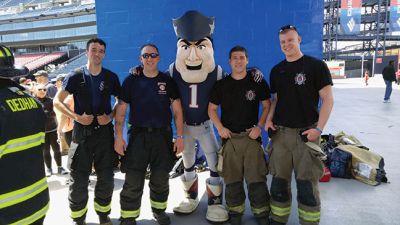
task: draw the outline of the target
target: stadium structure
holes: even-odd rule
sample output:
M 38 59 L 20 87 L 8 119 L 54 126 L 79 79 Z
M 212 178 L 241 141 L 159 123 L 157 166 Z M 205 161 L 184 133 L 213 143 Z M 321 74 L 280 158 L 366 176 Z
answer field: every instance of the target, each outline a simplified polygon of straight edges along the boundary
M 394 60 L 400 63 L 400 32 L 392 29 L 391 25 L 395 24 L 390 14 L 399 13 L 400 5 L 395 5 L 393 0 L 324 0 L 324 20 L 323 39 L 324 59 L 328 61 L 335 60 L 346 61 L 346 74 L 349 76 L 360 76 L 361 71 L 366 70 L 373 71 L 373 73 L 380 73 L 382 67 L 386 65 L 388 60 Z M 359 10 L 359 20 L 344 20 L 342 14 L 348 13 L 351 9 L 354 15 L 355 10 Z M 351 32 L 345 29 L 356 27 L 354 26 L 358 26 L 358 32 Z M 354 3 L 359 2 L 359 8 L 355 8 Z M 347 8 L 342 7 L 344 2 Z M 397 22 L 400 23 L 399 17 Z
M 81 65 L 85 64 L 86 58 L 84 52 L 87 40 L 97 36 L 95 4 L 95 0 L 0 0 L 0 42 L 4 45 L 9 46 L 14 53 L 17 64 L 24 65 L 29 68 L 32 74 L 38 70 L 45 69 L 54 75 L 61 73 L 65 73 Z

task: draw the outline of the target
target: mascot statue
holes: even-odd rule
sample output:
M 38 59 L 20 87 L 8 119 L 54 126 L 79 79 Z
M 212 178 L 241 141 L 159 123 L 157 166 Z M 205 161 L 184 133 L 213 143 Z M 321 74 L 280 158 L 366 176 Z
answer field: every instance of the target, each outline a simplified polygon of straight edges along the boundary
M 210 171 L 210 176 L 206 181 L 206 186 L 208 197 L 208 207 L 206 215 L 206 219 L 212 222 L 226 222 L 229 218 L 228 213 L 222 203 L 223 191 L 223 186 L 222 181 L 216 170 L 217 156 L 219 146 L 214 132 L 213 125 L 208 115 L 209 96 L 212 88 L 216 82 L 224 77 L 224 73 L 221 66 L 215 64 L 212 37 L 214 31 L 215 21 L 215 17 L 207 17 L 196 11 L 188 11 L 182 16 L 173 20 L 173 25 L 177 38 L 177 52 L 175 62 L 170 65 L 168 71 L 173 78 L 177 85 L 181 96 L 181 101 L 184 114 L 184 136 L 179 138 L 184 138 L 184 150 L 182 155 L 184 168 L 184 173 L 181 177 L 186 198 L 178 206 L 174 207 L 173 212 L 181 214 L 189 214 L 196 210 L 199 203 L 198 194 L 198 178 L 195 170 L 196 152 L 195 144 L 198 144 L 200 148 L 205 154 Z M 254 68 L 249 71 L 255 82 L 260 82 L 263 78 L 262 72 Z M 134 75 L 138 75 L 142 69 L 140 65 L 130 69 L 130 74 Z
M 170 65 L 169 72 L 175 81 L 180 91 L 182 107 L 184 112 L 184 149 L 183 153 L 184 173 L 181 177 L 183 184 L 183 188 L 186 194 L 186 199 L 173 209 L 174 212 L 184 214 L 190 214 L 196 209 L 199 203 L 198 194 L 198 178 L 195 171 L 195 164 L 196 156 L 195 145 L 197 142 L 205 154 L 210 171 L 210 176 L 206 181 L 208 200 L 208 207 L 206 215 L 206 219 L 212 222 L 224 222 L 228 220 L 228 214 L 225 208 L 222 204 L 223 191 L 223 187 L 221 179 L 218 174 L 215 166 L 217 161 L 217 153 L 219 146 L 215 136 L 213 126 L 208 116 L 208 103 L 211 90 L 216 81 L 223 78 L 223 72 L 221 67 L 215 64 L 212 37 L 215 21 L 214 17 L 207 17 L 196 11 L 188 11 L 181 17 L 173 20 L 173 25 L 177 38 L 177 48 L 176 61 Z

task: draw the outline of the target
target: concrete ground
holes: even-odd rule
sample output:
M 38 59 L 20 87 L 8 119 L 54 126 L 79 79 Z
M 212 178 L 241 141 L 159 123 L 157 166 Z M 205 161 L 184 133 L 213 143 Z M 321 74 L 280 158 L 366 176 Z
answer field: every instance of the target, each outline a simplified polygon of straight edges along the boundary
M 384 85 L 381 75 L 369 79 L 369 85 L 365 86 L 361 78 L 355 78 L 339 80 L 334 80 L 334 92 L 335 102 L 334 109 L 324 133 L 330 133 L 335 134 L 340 131 L 355 135 L 364 145 L 385 158 L 385 169 L 390 183 L 377 186 L 370 186 L 352 179 L 333 178 L 329 183 L 320 183 L 320 188 L 322 204 L 321 225 L 368 225 L 377 224 L 381 225 L 400 224 L 400 214 L 398 210 L 400 206 L 400 152 L 400 102 L 400 86 L 393 85 L 394 89 L 392 94 L 391 103 L 383 103 Z M 167 212 L 171 217 L 172 225 L 202 225 L 209 224 L 204 217 L 206 212 L 207 196 L 204 183 L 208 175 L 208 171 L 199 174 L 199 195 L 201 202 L 198 209 L 189 216 L 175 216 L 171 209 L 183 199 L 180 180 L 176 178 L 169 181 L 171 187 Z M 50 191 L 51 204 L 44 225 L 58 225 L 71 224 L 70 213 L 68 205 L 68 187 L 65 183 L 68 177 L 55 175 L 48 179 Z M 119 196 L 125 176 L 119 172 L 115 176 L 115 185 L 111 216 L 114 225 L 120 224 L 118 220 L 120 211 L 119 202 Z M 141 214 L 137 221 L 139 225 L 157 225 L 152 217 L 149 200 L 149 189 L 146 182 L 142 203 Z M 95 177 L 91 177 L 92 182 L 89 188 L 89 200 L 87 220 L 89 225 L 99 224 L 93 206 L 93 198 Z M 247 201 L 247 209 L 242 222 L 246 225 L 255 225 L 256 223 L 252 216 Z M 297 216 L 297 205 L 295 200 L 292 206 L 292 213 L 288 224 L 299 224 Z M 296 199 L 294 182 L 292 183 L 293 199 Z M 66 165 L 66 155 L 62 159 Z M 272 177 L 268 176 L 269 183 Z

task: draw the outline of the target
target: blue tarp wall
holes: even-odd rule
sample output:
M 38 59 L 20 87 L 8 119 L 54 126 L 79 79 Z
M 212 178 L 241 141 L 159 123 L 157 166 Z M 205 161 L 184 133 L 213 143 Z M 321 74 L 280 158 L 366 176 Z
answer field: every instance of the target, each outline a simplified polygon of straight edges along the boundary
M 96 6 L 98 37 L 104 39 L 107 44 L 106 56 L 104 65 L 118 74 L 122 82 L 130 67 L 139 64 L 139 48 L 145 43 L 154 43 L 159 47 L 161 58 L 158 68 L 162 71 L 167 69 L 169 64 L 175 60 L 176 52 L 176 38 L 172 24 L 172 19 L 179 17 L 189 10 L 197 10 L 208 16 L 216 17 L 214 36 L 215 61 L 223 67 L 225 71 L 230 72 L 228 61 L 228 52 L 234 45 L 241 45 L 247 48 L 249 53 L 249 66 L 256 66 L 261 69 L 268 82 L 270 69 L 284 58 L 279 46 L 278 31 L 281 26 L 291 23 L 297 27 L 302 38 L 302 49 L 305 54 L 309 54 L 322 59 L 323 0 L 217 0 L 155 0 L 151 1 L 131 0 L 97 0 Z
M 303 52 L 320 58 L 322 57 L 323 0 L 217 0 L 154 0 L 150 1 L 130 0 L 97 0 L 96 5 L 98 36 L 107 42 L 106 58 L 104 64 L 119 75 L 121 79 L 126 76 L 130 67 L 138 64 L 139 48 L 145 43 L 152 42 L 160 48 L 161 60 L 158 68 L 163 71 L 174 61 L 176 54 L 176 38 L 172 24 L 172 19 L 179 17 L 189 10 L 197 10 L 208 16 L 214 16 L 216 19 L 214 36 L 215 62 L 219 64 L 229 73 L 230 69 L 228 62 L 228 52 L 235 45 L 241 45 L 247 48 L 249 52 L 249 66 L 258 66 L 268 78 L 269 72 L 273 65 L 283 59 L 283 55 L 280 50 L 278 36 L 278 29 L 285 24 L 294 24 L 298 29 L 303 39 L 302 46 Z

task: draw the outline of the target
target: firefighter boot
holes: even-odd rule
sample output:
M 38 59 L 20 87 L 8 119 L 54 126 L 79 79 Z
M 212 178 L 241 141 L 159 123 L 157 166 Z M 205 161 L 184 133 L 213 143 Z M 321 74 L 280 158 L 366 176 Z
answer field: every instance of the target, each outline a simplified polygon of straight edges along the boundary
M 216 185 L 212 185 L 209 183 L 209 179 L 207 179 L 206 182 L 208 198 L 208 207 L 206 217 L 206 219 L 212 222 L 224 222 L 228 220 L 229 218 L 228 212 L 222 204 L 222 197 L 223 187 L 221 181 L 220 183 Z
M 230 214 L 229 219 L 230 224 L 233 225 L 241 225 L 242 223 L 242 214 Z
M 109 216 L 105 216 L 101 215 L 103 216 L 99 216 L 99 219 L 100 225 L 113 225 L 111 221 Z
M 122 219 L 120 225 L 136 225 L 136 220 L 134 219 Z
M 179 205 L 173 208 L 174 213 L 188 214 L 192 213 L 197 207 L 199 203 L 198 196 L 198 178 L 196 174 L 196 178 L 190 181 L 186 181 L 184 175 L 183 176 L 182 174 L 181 179 L 183 183 L 183 187 L 186 194 L 186 199 L 182 201 Z
M 159 212 L 153 212 L 153 215 L 156 220 L 159 223 L 157 224 L 164 225 L 169 225 L 171 224 L 169 216 L 163 211 Z
M 257 224 L 260 225 L 270 225 L 270 222 L 268 216 L 264 216 L 262 217 L 257 217 Z

